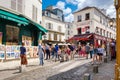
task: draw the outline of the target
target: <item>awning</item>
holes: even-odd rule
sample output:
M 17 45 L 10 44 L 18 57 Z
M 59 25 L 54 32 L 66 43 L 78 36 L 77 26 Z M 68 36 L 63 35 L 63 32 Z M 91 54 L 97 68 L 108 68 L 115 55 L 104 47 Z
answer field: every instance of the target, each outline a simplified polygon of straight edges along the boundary
M 82 35 L 76 35 L 69 39 L 68 41 L 75 40 L 79 41 L 82 40 L 90 40 L 90 36 L 91 38 L 92 34 L 84 34 Z
M 0 9 L 0 18 L 2 18 L 12 21 L 22 24 L 28 25 L 29 23 L 29 21 L 25 18 L 20 16 L 7 11 L 5 11 Z
M 43 27 L 37 23 L 32 21 L 33 20 L 28 19 L 32 25 L 33 24 L 35 26 L 41 31 L 45 34 L 47 32 L 49 31 L 47 30 Z
M 38 28 L 38 30 L 42 31 L 42 34 L 46 34 L 44 33 L 49 32 L 47 30 L 37 23 L 32 20 L 28 18 L 24 15 L 20 14 L 15 14 L 11 12 L 9 12 L 5 10 L 0 9 L 0 18 L 6 19 L 12 21 L 17 22 L 17 23 L 26 25 L 31 24 Z

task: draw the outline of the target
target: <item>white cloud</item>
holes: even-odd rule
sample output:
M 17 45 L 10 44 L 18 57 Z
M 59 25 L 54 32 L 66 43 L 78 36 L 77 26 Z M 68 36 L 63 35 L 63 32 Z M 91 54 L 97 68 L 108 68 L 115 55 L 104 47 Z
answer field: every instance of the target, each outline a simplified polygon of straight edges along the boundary
M 65 9 L 65 2 L 59 1 L 58 1 L 56 5 L 56 7 L 57 7 L 62 10 Z
M 107 10 L 107 14 L 109 14 L 112 18 L 116 16 L 116 13 L 114 5 L 110 5 L 112 6 L 109 6 Z
M 67 8 L 63 10 L 64 14 L 66 15 L 71 13 L 72 12 L 71 8 L 67 7 Z
M 74 17 L 72 13 L 70 14 L 69 15 L 65 17 L 65 21 L 68 22 L 72 22 L 74 19 Z
M 66 9 L 65 6 L 65 2 L 59 1 L 58 1 L 55 7 L 59 8 L 59 9 L 63 10 L 64 15 L 68 15 L 68 14 L 72 13 L 72 12 L 71 8 L 67 7 Z

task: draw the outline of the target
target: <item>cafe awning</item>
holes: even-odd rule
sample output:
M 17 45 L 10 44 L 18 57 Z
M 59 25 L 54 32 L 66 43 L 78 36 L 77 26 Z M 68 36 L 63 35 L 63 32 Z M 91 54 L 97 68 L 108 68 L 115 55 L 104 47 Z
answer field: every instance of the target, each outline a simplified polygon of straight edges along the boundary
M 0 18 L 8 20 L 19 23 L 19 24 L 23 24 L 26 25 L 31 24 L 36 27 L 37 27 L 37 29 L 41 31 L 43 35 L 44 34 L 49 31 L 46 30 L 46 29 L 39 24 L 35 22 L 29 18 L 24 15 L 18 13 L 16 14 L 17 13 L 12 13 L 12 11 L 8 10 L 3 10 L 5 9 L 0 7 Z
M 10 12 L 0 9 L 0 18 L 6 19 L 12 21 L 22 24 L 28 25 L 29 23 L 29 21 L 25 18 Z
M 93 34 L 82 34 L 80 35 L 76 35 L 69 39 L 68 41 L 77 40 L 77 41 L 84 40 L 82 41 L 86 40 L 90 40 L 90 39 L 92 35 Z

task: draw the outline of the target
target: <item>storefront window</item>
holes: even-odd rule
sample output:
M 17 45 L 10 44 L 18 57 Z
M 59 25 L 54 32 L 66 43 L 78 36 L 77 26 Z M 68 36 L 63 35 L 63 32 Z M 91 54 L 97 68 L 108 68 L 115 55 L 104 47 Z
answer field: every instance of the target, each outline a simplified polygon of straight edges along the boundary
M 14 26 L 6 25 L 6 44 L 9 45 L 14 45 L 18 44 L 19 38 L 19 28 Z
M 25 44 L 25 46 L 31 46 L 33 39 L 32 41 L 32 37 L 26 36 L 23 35 L 22 38 L 22 42 L 26 43 Z

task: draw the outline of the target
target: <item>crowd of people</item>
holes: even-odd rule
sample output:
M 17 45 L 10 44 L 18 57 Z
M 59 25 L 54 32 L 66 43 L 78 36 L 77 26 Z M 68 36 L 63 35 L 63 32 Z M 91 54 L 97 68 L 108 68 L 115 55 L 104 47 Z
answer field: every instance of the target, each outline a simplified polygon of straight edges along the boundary
M 44 59 L 47 60 L 51 60 L 49 59 L 56 61 L 60 61 L 60 62 L 72 60 L 74 59 L 74 56 L 75 54 L 79 56 L 79 58 L 81 57 L 85 57 L 86 59 L 90 58 L 93 59 L 92 64 L 94 64 L 96 62 L 102 63 L 103 58 L 104 54 L 106 56 L 109 54 L 111 54 L 111 60 L 115 58 L 116 55 L 115 54 L 116 51 L 115 44 L 114 42 L 110 43 L 109 45 L 109 50 L 107 50 L 108 48 L 107 48 L 108 46 L 105 46 L 105 44 L 97 46 L 93 46 L 95 45 L 89 43 L 85 44 L 81 44 L 77 45 L 79 44 L 76 45 L 72 43 L 73 44 L 65 45 L 61 45 L 57 44 L 53 45 L 44 44 L 40 42 L 39 41 L 38 50 L 38 55 L 40 62 L 39 64 L 43 66 L 44 64 Z M 25 55 L 26 51 L 24 45 L 24 44 L 23 42 L 21 49 L 20 47 L 21 53 L 21 65 L 27 65 L 27 59 Z

